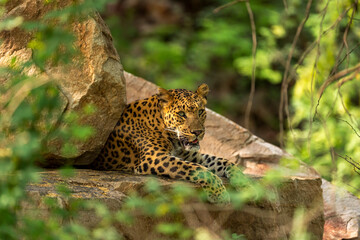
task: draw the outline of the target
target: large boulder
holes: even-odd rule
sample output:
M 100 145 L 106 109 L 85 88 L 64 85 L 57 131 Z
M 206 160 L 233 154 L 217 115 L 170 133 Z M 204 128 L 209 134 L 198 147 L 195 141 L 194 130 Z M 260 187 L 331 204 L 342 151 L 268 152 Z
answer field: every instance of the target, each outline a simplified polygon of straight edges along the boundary
M 39 74 L 39 70 L 33 67 L 28 69 L 28 74 L 44 78 L 50 77 L 55 79 L 61 90 L 62 98 L 64 102 L 59 116 L 71 112 L 77 112 L 80 118 L 79 123 L 85 125 L 90 126 L 95 130 L 95 134 L 87 141 L 74 143 L 78 149 L 77 153 L 65 156 L 61 151 L 62 143 L 57 139 L 50 141 L 51 151 L 45 154 L 47 160 L 44 165 L 60 165 L 65 162 L 78 165 L 90 164 L 97 155 L 117 122 L 126 103 L 125 80 L 119 56 L 113 45 L 110 31 L 100 16 L 95 12 L 82 21 L 72 23 L 72 30 L 77 39 L 76 44 L 82 55 L 75 57 L 69 65 L 63 65 L 55 67 L 47 67 L 46 74 Z M 12 58 L 16 57 L 18 61 L 24 62 L 30 59 L 33 53 L 27 46 L 33 37 L 33 33 L 24 31 L 18 27 L 10 31 L 4 31 L 0 33 L 2 43 L 0 47 L 0 67 L 9 64 Z M 15 16 L 21 16 L 26 20 L 38 20 L 51 10 L 64 7 L 74 2 L 70 0 L 64 1 L 52 1 L 48 3 L 42 0 L 14 0 L 7 3 L 4 17 Z M 94 114 L 86 115 L 82 114 L 83 107 L 90 104 L 97 110 Z M 65 125 L 61 122 L 60 126 Z
M 204 239 L 212 239 L 223 230 L 228 230 L 232 233 L 244 234 L 248 240 L 269 239 L 267 240 L 287 239 L 299 228 L 306 229 L 311 235 L 311 239 L 322 239 L 324 220 L 322 209 L 321 178 L 305 178 L 295 177 L 285 179 L 280 188 L 268 190 L 276 191 L 279 197 L 277 201 L 271 202 L 267 201 L 251 202 L 242 207 L 239 211 L 230 207 L 207 204 L 192 201 L 183 205 L 184 211 L 174 216 L 166 216 L 159 219 L 166 222 L 174 221 L 183 223 L 196 231 L 205 230 L 212 233 L 212 237 Z M 64 207 L 69 206 L 70 199 L 80 199 L 85 200 L 90 199 L 102 202 L 114 213 L 120 210 L 125 199 L 134 191 L 145 194 L 143 188 L 146 183 L 152 176 L 135 176 L 113 171 L 109 172 L 88 170 L 78 170 L 75 176 L 68 178 L 61 177 L 56 171 L 46 171 L 41 173 L 41 182 L 29 185 L 27 189 L 30 202 L 23 202 L 23 214 L 33 214 L 38 213 L 40 218 L 46 218 L 49 209 L 44 202 L 45 197 L 57 198 L 58 202 Z M 160 220 L 142 214 L 137 211 L 135 222 L 130 225 L 115 224 L 116 229 L 127 239 L 167 239 L 156 232 L 156 225 Z M 93 211 L 79 211 L 79 214 L 72 220 L 87 227 L 93 228 L 97 226 L 100 220 Z M 303 226 L 295 225 L 294 218 L 295 212 L 300 209 L 304 209 L 306 221 L 297 221 L 305 224 Z M 69 189 L 71 194 L 70 198 L 62 196 L 56 192 L 58 184 L 65 184 Z M 161 185 L 165 187 L 174 182 L 170 180 L 158 179 Z
M 324 202 L 324 213 L 326 217 L 323 240 L 329 240 L 352 239 L 360 239 L 360 199 L 354 196 L 343 189 L 339 187 L 334 186 L 329 182 L 323 179 L 322 184 Z

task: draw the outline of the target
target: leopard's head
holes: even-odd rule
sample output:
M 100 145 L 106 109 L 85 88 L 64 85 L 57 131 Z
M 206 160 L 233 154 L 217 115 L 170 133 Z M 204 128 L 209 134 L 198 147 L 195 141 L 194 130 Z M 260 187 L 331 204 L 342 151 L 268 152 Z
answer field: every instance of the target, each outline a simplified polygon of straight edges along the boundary
M 203 139 L 205 133 L 205 129 L 204 125 L 206 116 L 205 106 L 207 102 L 206 97 L 209 91 L 209 85 L 203 84 L 199 86 L 195 92 L 183 89 L 179 89 L 167 90 L 160 88 L 158 96 L 161 110 L 166 130 L 172 133 L 171 136 L 178 139 L 185 150 L 199 150 L 199 141 Z

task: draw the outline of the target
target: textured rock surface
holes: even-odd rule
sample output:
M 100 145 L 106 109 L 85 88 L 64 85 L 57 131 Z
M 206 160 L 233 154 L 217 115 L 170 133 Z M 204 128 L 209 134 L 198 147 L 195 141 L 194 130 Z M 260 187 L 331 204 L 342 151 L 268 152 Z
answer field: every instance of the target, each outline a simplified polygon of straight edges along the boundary
M 84 106 L 91 103 L 97 110 L 95 114 L 80 117 L 80 123 L 85 125 L 92 126 L 96 132 L 94 136 L 86 142 L 80 142 L 76 143 L 79 151 L 76 155 L 66 156 L 72 160 L 69 162 L 79 165 L 91 163 L 101 149 L 109 134 L 115 125 L 125 105 L 126 98 L 125 89 L 125 80 L 120 59 L 113 45 L 110 31 L 98 14 L 94 13 L 82 22 L 77 22 L 73 23 L 73 28 L 74 34 L 77 38 L 76 44 L 82 55 L 74 58 L 71 65 L 47 68 L 47 76 L 57 79 L 63 94 L 65 112 L 74 111 L 80 113 Z M 0 36 L 3 41 L 0 47 L 0 65 L 5 65 L 9 63 L 12 57 L 16 56 L 19 61 L 26 61 L 32 57 L 32 50 L 26 47 L 28 43 L 32 38 L 33 35 L 17 28 L 10 31 L 3 31 Z M 66 6 L 70 1 L 53 1 L 48 4 L 41 0 L 16 0 L 8 2 L 6 15 L 15 16 L 23 16 L 25 20 L 35 20 L 40 18 L 55 6 L 60 7 Z M 61 142 L 53 141 L 50 143 L 54 150 L 46 155 L 50 164 L 60 164 L 65 160 L 60 151 Z M 27 73 L 32 74 L 37 74 L 37 70 L 33 68 Z
M 322 200 L 321 179 L 317 178 L 290 178 L 285 180 L 282 186 L 276 190 L 279 196 L 279 201 L 273 202 L 261 201 L 257 203 L 250 203 L 240 210 L 235 210 L 229 207 L 219 207 L 215 205 L 196 203 L 189 203 L 185 205 L 189 209 L 195 208 L 197 210 L 186 216 L 181 215 L 173 217 L 196 229 L 207 228 L 219 234 L 217 230 L 226 229 L 239 234 L 244 234 L 248 240 L 269 239 L 287 239 L 291 231 L 294 212 L 298 207 L 304 207 L 306 211 L 308 220 L 307 230 L 313 235 L 311 239 L 321 239 L 322 235 L 324 220 L 322 213 Z M 85 199 L 97 199 L 105 203 L 113 211 L 119 210 L 125 197 L 132 191 L 140 192 L 145 183 L 151 177 L 129 175 L 117 172 L 105 172 L 89 170 L 77 170 L 76 176 L 64 179 L 54 171 L 48 171 L 41 173 L 42 179 L 41 183 L 29 185 L 27 190 L 30 198 L 34 203 L 24 205 L 26 212 L 39 210 L 43 213 L 47 211 L 46 205 L 43 203 L 44 197 L 56 197 L 65 207 L 67 200 L 56 194 L 56 184 L 65 183 L 70 187 L 72 198 Z M 152 217 L 139 216 L 134 224 L 130 226 L 115 225 L 117 229 L 128 239 L 158 239 L 161 237 L 153 230 L 156 222 Z M 76 221 L 91 227 L 95 226 L 98 221 L 93 212 L 82 211 Z M 174 181 L 159 179 L 161 185 L 167 185 Z M 165 217 L 164 221 L 171 220 Z
M 360 199 L 339 188 L 334 186 L 326 180 L 323 180 L 322 187 L 323 191 L 327 193 L 324 196 L 324 213 L 326 216 L 327 220 L 324 227 L 325 229 L 323 239 L 326 240 L 351 239 L 360 239 Z
M 109 30 L 99 15 L 95 14 L 94 16 L 83 22 L 75 25 L 74 30 L 78 39 L 77 43 L 83 55 L 82 59 L 75 59 L 74 64 L 70 66 L 49 69 L 49 72 L 56 78 L 61 79 L 60 83 L 69 100 L 69 108 L 73 111 L 81 112 L 84 106 L 91 104 L 97 108 L 95 113 L 81 118 L 81 123 L 94 128 L 96 133 L 93 137 L 84 143 L 79 143 L 78 148 L 81 156 L 75 160 L 75 164 L 80 165 L 91 163 L 103 146 L 103 145 L 116 124 L 126 103 L 125 80 L 123 73 L 123 69 L 118 55 L 113 45 L 111 36 Z M 61 156 L 60 151 L 53 153 L 57 156 Z

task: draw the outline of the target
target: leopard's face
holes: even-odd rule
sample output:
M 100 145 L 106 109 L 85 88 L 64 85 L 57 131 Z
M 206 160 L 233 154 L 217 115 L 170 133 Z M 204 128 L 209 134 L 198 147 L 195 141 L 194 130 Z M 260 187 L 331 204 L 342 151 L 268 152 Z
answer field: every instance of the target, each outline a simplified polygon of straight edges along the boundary
M 207 104 L 206 97 L 209 90 L 207 85 L 203 84 L 194 92 L 182 89 L 176 89 L 167 91 L 163 89 L 160 90 L 159 98 L 161 103 L 162 115 L 166 130 L 172 133 L 171 136 L 178 139 L 185 150 L 191 151 L 195 150 L 195 151 L 199 150 L 199 141 L 203 139 L 205 133 L 205 129 L 204 125 L 206 117 L 205 105 Z

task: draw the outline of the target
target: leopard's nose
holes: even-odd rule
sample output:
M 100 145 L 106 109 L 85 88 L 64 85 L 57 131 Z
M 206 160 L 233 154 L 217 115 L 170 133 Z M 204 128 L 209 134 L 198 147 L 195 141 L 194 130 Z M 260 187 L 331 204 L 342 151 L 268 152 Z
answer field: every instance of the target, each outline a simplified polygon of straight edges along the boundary
M 192 135 L 193 134 L 197 137 L 201 135 L 204 131 L 202 130 L 194 130 L 196 131 L 192 131 Z

